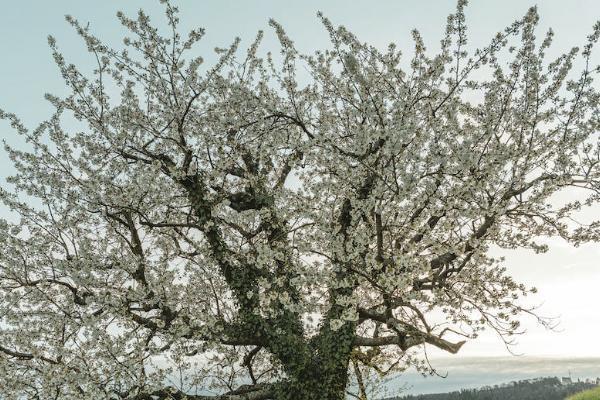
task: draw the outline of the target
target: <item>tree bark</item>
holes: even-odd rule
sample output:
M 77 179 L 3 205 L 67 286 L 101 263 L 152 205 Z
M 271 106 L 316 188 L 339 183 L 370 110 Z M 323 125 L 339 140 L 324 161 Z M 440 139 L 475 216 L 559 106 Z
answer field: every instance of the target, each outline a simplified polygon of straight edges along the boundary
M 302 366 L 294 366 L 282 359 L 283 364 L 288 364 L 286 370 L 294 373 L 288 373 L 289 379 L 283 383 L 276 392 L 275 400 L 344 400 L 346 396 L 346 389 L 348 382 L 348 368 L 355 334 L 356 322 L 347 322 L 336 331 L 331 330 L 328 323 L 331 319 L 327 318 L 319 334 L 309 342 L 310 356 Z M 339 315 L 339 306 L 333 306 L 328 315 Z

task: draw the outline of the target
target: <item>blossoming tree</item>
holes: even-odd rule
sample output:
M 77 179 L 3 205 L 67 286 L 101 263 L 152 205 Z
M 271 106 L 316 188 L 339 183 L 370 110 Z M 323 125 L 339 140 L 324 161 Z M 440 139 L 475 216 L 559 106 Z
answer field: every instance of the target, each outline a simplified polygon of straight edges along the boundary
M 133 20 L 120 13 L 118 17 L 131 34 L 120 51 L 105 45 L 75 19 L 66 18 L 84 40 L 97 66 L 90 78 L 65 61 L 53 38 L 48 38 L 54 57 L 71 94 L 63 98 L 46 94 L 57 113 L 30 132 L 14 114 L 0 113 L 31 146 L 27 151 L 6 147 L 17 171 L 0 194 L 1 203 L 17 218 L 0 222 L 0 397 L 7 399 L 343 399 L 351 386 L 357 398 L 366 399 L 365 376 L 371 371 L 382 373 L 419 363 L 419 349 L 428 345 L 453 353 L 487 326 L 508 340 L 519 330 L 519 316 L 530 311 L 517 300 L 530 290 L 507 277 L 500 261 L 488 256 L 490 246 L 546 250 L 537 238 L 556 234 L 576 244 L 600 239 L 600 222 L 571 223 L 575 212 L 600 201 L 599 92 L 593 86 L 592 47 L 600 35 L 598 23 L 584 46 L 547 63 L 543 57 L 552 40 L 551 30 L 539 44 L 534 35 L 538 17 L 534 8 L 472 55 L 468 53 L 462 0 L 449 18 L 439 54 L 429 57 L 418 32 L 414 32 L 415 51 L 404 68 L 394 44 L 383 52 L 358 40 L 352 33 L 319 15 L 331 39 L 330 49 L 301 55 L 278 23 L 270 21 L 281 47 L 280 58 L 260 54 L 261 31 L 246 52 L 238 48 L 238 40 L 228 48 L 217 49 L 218 63 L 205 68 L 193 45 L 203 37 L 202 28 L 180 37 L 177 8 L 165 2 L 170 34 L 162 37 L 143 11 Z M 552 195 L 575 186 L 582 194 L 580 201 L 557 203 Z M 570 71 L 580 55 L 585 68 L 579 75 Z M 63 128 L 74 118 L 80 131 Z

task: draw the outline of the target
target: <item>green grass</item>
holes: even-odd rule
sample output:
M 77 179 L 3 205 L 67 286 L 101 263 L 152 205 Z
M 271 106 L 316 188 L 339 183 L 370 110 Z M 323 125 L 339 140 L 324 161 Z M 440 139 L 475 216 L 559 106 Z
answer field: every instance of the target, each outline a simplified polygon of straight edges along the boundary
M 600 387 L 597 388 L 578 393 L 571 396 L 566 399 L 567 400 L 600 400 Z

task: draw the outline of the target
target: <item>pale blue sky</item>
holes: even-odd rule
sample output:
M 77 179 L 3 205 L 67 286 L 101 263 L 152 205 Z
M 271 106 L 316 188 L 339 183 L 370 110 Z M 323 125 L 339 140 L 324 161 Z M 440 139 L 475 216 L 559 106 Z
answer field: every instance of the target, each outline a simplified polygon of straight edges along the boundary
M 311 51 L 327 45 L 327 36 L 315 15 L 319 9 L 336 24 L 346 25 L 363 40 L 382 47 L 393 41 L 410 56 L 410 30 L 419 28 L 429 48 L 436 48 L 442 35 L 446 17 L 455 7 L 454 0 L 365 0 L 355 1 L 333 0 L 284 1 L 280 0 L 230 1 L 225 0 L 173 1 L 181 9 L 181 25 L 186 31 L 198 25 L 207 28 L 207 36 L 201 47 L 206 50 L 205 59 L 210 62 L 212 47 L 228 45 L 238 35 L 246 44 L 250 43 L 259 29 L 267 31 L 266 47 L 276 51 L 275 42 L 267 24 L 269 18 L 275 18 L 283 25 L 300 50 Z M 68 61 L 91 68 L 93 60 L 85 51 L 78 37 L 64 20 L 64 14 L 71 14 L 85 24 L 90 21 L 90 30 L 108 43 L 119 47 L 123 31 L 114 14 L 120 9 L 131 15 L 142 6 L 160 25 L 164 20 L 159 0 L 104 0 L 100 1 L 66 0 L 3 0 L 0 4 L 0 108 L 17 113 L 29 127 L 49 116 L 51 110 L 42 98 L 44 93 L 64 94 L 64 86 L 50 55 L 46 39 L 48 34 L 55 36 Z M 536 300 L 543 303 L 542 314 L 562 316 L 562 332 L 550 333 L 532 325 L 530 333 L 522 338 L 516 351 L 529 355 L 600 356 L 600 346 L 591 346 L 600 331 L 600 292 L 597 287 L 600 282 L 600 246 L 596 244 L 575 249 L 553 240 L 550 253 L 538 256 L 522 251 L 506 253 L 508 267 L 517 278 L 541 288 Z M 583 44 L 594 22 L 600 18 L 600 0 L 494 0 L 476 0 L 466 10 L 470 41 L 473 46 L 483 45 L 498 31 L 524 14 L 529 6 L 537 4 L 541 18 L 539 38 L 550 25 L 557 33 L 550 57 L 573 46 Z M 499 341 L 491 336 L 486 336 L 465 346 L 463 355 L 502 355 L 506 353 Z M 0 137 L 11 143 L 20 143 L 6 123 L 0 122 Z M 4 152 L 0 151 L 0 185 L 11 170 Z
M 228 45 L 236 35 L 249 44 L 258 29 L 269 30 L 267 23 L 271 17 L 281 22 L 300 49 L 310 51 L 327 44 L 327 36 L 315 15 L 319 9 L 334 22 L 348 26 L 364 40 L 382 47 L 393 40 L 402 48 L 410 50 L 410 29 L 419 28 L 429 46 L 437 46 L 443 31 L 446 17 L 454 8 L 455 2 L 451 0 L 381 0 L 377 1 L 313 0 L 292 1 L 270 0 L 241 1 L 221 0 L 175 1 L 182 11 L 182 26 L 185 30 L 197 25 L 207 28 L 206 58 L 210 59 L 210 49 L 217 45 Z M 114 14 L 120 9 L 131 15 L 142 7 L 153 16 L 156 22 L 163 22 L 162 8 L 157 0 L 86 0 L 2 0 L 0 16 L 0 50 L 3 54 L 0 72 L 0 106 L 16 111 L 28 122 L 37 122 L 49 112 L 42 98 L 44 92 L 61 92 L 63 85 L 51 58 L 46 39 L 48 34 L 54 35 L 69 60 L 79 65 L 90 65 L 93 61 L 83 50 L 81 42 L 64 19 L 64 14 L 71 14 L 84 23 L 90 22 L 91 30 L 110 43 L 119 46 L 123 31 Z M 572 45 L 583 43 L 595 20 L 600 17 L 600 0 L 539 0 L 537 3 L 541 17 L 540 27 L 544 30 L 551 25 L 556 32 L 555 50 L 565 50 Z M 485 44 L 493 34 L 524 14 L 535 1 L 521 0 L 480 0 L 472 2 L 466 10 L 472 45 Z M 267 35 L 266 45 L 273 47 L 273 35 Z

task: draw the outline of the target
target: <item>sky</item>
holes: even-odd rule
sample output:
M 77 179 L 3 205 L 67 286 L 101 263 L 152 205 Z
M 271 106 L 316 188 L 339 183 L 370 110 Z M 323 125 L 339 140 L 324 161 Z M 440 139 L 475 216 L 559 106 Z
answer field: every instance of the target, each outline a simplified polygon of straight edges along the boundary
M 205 60 L 210 63 L 214 46 L 226 47 L 238 35 L 246 45 L 251 42 L 260 28 L 266 32 L 265 48 L 276 51 L 275 36 L 268 26 L 268 18 L 273 18 L 283 25 L 299 50 L 309 52 L 328 46 L 327 34 L 315 14 L 320 10 L 335 24 L 345 25 L 361 39 L 381 48 L 394 41 L 409 57 L 411 53 L 410 30 L 419 29 L 428 47 L 436 50 L 442 36 L 447 15 L 453 11 L 455 3 L 450 0 L 380 0 L 376 2 L 369 0 L 285 1 L 277 0 L 231 1 L 227 0 L 173 1 L 181 11 L 181 25 L 184 32 L 198 25 L 207 29 L 207 34 L 200 48 L 206 52 Z M 116 47 L 120 46 L 124 32 L 115 16 L 118 9 L 133 16 L 141 6 L 148 12 L 155 23 L 165 27 L 165 20 L 158 0 L 109 0 L 97 1 L 65 0 L 5 0 L 0 3 L 0 108 L 16 113 L 29 128 L 49 117 L 52 110 L 43 98 L 44 93 L 65 94 L 65 88 L 47 46 L 47 35 L 52 34 L 69 62 L 91 69 L 94 61 L 85 50 L 81 41 L 64 19 L 64 14 L 71 14 L 85 25 L 89 22 L 91 31 L 106 42 Z M 529 251 L 494 251 L 494 255 L 505 255 L 508 271 L 519 281 L 539 289 L 539 294 L 527 301 L 541 306 L 538 311 L 541 315 L 556 317 L 559 325 L 556 331 L 549 331 L 537 325 L 533 319 L 523 320 L 528 331 L 511 350 L 524 356 L 565 357 L 600 357 L 600 345 L 597 340 L 600 328 L 600 244 L 591 244 L 575 248 L 557 239 L 548 239 L 550 250 L 547 254 L 536 255 Z M 555 42 L 548 54 L 550 58 L 584 43 L 596 19 L 600 19 L 600 0 L 537 0 L 540 17 L 538 38 L 551 26 L 555 32 Z M 524 14 L 536 2 L 527 0 L 473 1 L 466 10 L 470 48 L 485 45 L 494 34 Z M 501 341 L 491 333 L 466 344 L 456 358 L 509 355 Z M 0 138 L 18 146 L 22 144 L 6 123 L 0 122 Z M 0 150 L 0 186 L 11 172 L 11 167 L 4 152 Z M 583 217 L 590 218 L 599 214 L 596 208 Z M 431 358 L 448 356 L 433 350 Z M 7 215 L 0 208 L 0 217 Z

